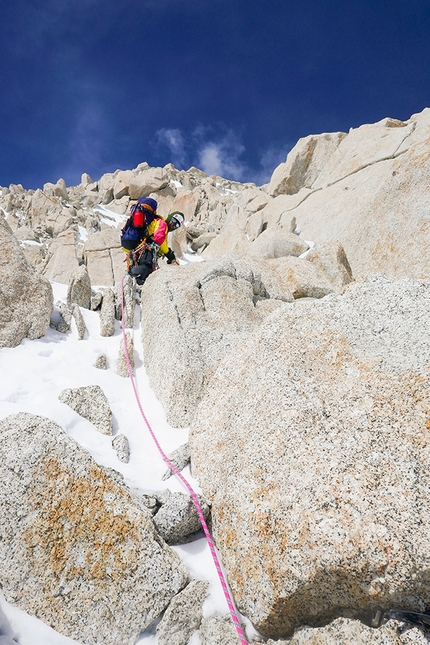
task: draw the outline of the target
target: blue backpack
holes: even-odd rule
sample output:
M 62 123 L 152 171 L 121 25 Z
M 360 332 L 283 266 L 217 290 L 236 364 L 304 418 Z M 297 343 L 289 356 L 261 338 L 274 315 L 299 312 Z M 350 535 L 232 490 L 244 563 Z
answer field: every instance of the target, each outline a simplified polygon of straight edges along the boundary
M 145 209 L 144 209 L 137 204 L 132 207 L 130 215 L 124 227 L 121 231 L 121 245 L 125 251 L 133 251 L 140 243 L 147 234 L 147 225 Z

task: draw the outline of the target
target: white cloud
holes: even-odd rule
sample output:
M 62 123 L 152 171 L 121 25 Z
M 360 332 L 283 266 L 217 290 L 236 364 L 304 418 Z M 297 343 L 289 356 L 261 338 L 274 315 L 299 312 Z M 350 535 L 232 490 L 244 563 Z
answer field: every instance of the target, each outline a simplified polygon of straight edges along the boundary
M 156 132 L 156 147 L 165 146 L 170 150 L 172 163 L 179 169 L 185 169 L 191 166 L 196 166 L 209 175 L 217 175 L 232 179 L 239 180 L 243 179 L 247 171 L 245 165 L 241 162 L 240 157 L 245 150 L 238 136 L 232 130 L 228 130 L 223 126 L 218 127 L 220 131 L 215 133 L 213 127 L 207 127 L 199 125 L 188 137 L 180 129 L 172 128 L 162 128 Z
M 106 150 L 106 143 L 110 138 L 110 126 L 103 107 L 98 103 L 94 101 L 88 101 L 80 106 L 79 112 L 76 115 L 75 125 L 70 134 L 69 155 L 69 162 L 66 168 L 65 175 L 76 175 L 80 176 L 83 172 L 90 172 L 90 169 L 97 167 L 103 167 L 104 154 Z
M 214 143 L 209 143 L 200 151 L 199 156 L 199 160 L 198 164 L 201 169 L 207 174 L 212 175 L 221 175 L 222 173 L 223 164 L 220 155 L 220 146 Z
M 199 167 L 206 173 L 210 175 L 217 175 L 240 181 L 244 179 L 248 172 L 248 169 L 240 159 L 241 155 L 245 152 L 245 148 L 236 134 L 231 130 L 227 130 L 220 137 L 216 138 L 212 137 L 209 141 L 204 141 L 207 133 L 204 128 L 199 127 L 194 134 L 195 138 L 199 139 L 197 154 L 198 161 L 195 165 Z
M 186 158 L 185 142 L 182 133 L 179 129 L 174 129 L 162 128 L 156 132 L 156 136 L 157 144 L 162 144 L 168 147 L 172 156 L 172 163 L 178 168 L 183 168 L 185 164 Z
M 243 160 L 246 150 L 241 140 L 240 134 L 231 129 L 226 128 L 222 123 L 217 126 L 206 126 L 200 125 L 189 135 L 176 128 L 163 128 L 157 131 L 155 139 L 157 148 L 164 146 L 169 149 L 171 162 L 179 169 L 186 169 L 194 165 L 209 175 L 215 175 L 238 181 L 253 182 L 257 185 L 262 185 L 268 182 L 275 168 L 286 159 L 287 154 L 292 145 L 272 146 L 263 151 L 260 160 L 260 168 L 253 168 Z

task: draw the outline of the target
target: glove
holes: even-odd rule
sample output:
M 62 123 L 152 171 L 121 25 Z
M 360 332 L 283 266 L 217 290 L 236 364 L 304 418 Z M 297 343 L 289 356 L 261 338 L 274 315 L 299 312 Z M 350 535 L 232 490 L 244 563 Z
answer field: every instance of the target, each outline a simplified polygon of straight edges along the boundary
M 167 259 L 167 264 L 171 264 L 175 262 L 176 264 L 176 258 L 174 253 L 170 248 L 165 255 L 165 256 Z

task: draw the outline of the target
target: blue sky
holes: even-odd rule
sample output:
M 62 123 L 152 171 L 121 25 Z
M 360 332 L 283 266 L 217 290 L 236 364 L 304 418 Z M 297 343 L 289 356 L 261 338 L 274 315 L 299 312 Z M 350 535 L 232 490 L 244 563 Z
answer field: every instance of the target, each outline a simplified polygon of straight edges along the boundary
M 430 105 L 430 3 L 426 0 L 253 0 L 13 0 L 0 0 L 0 186 L 19 182 L 28 190 L 63 177 L 68 185 L 78 184 L 84 171 L 97 180 L 104 172 L 133 168 L 145 160 L 153 167 L 173 163 L 178 168 L 199 167 L 208 173 L 263 184 L 300 137 L 323 132 L 342 131 L 389 116 L 404 120 Z

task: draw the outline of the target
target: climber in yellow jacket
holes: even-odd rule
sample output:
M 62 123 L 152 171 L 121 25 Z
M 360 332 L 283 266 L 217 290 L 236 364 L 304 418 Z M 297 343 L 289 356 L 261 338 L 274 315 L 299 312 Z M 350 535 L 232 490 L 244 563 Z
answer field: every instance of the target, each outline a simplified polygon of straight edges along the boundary
M 166 256 L 168 264 L 177 263 L 174 252 L 168 246 L 167 235 L 181 226 L 184 222 L 184 215 L 179 212 L 171 213 L 164 219 L 157 215 L 157 201 L 151 198 L 142 198 L 132 208 L 131 214 L 122 232 L 121 242 L 124 249 L 127 253 L 128 273 L 134 277 L 138 285 L 142 285 L 150 274 L 158 267 L 157 260 L 158 256 Z

